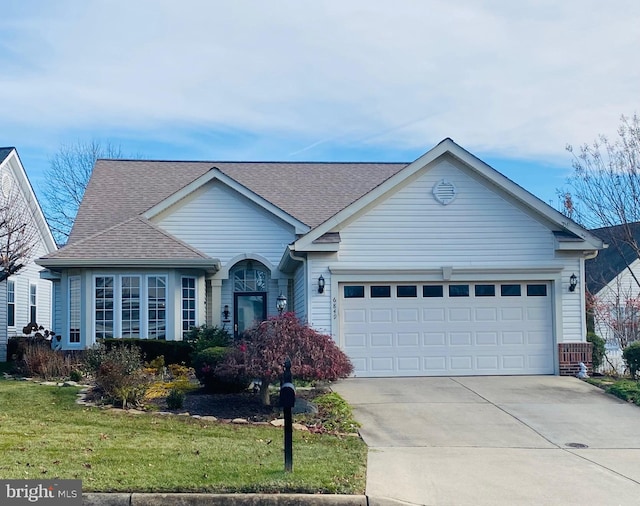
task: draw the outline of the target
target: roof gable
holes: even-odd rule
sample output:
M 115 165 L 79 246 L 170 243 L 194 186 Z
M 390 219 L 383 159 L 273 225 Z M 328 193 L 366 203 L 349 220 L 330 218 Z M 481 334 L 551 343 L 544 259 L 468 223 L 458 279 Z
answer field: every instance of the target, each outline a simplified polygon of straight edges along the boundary
M 199 184 L 196 180 L 205 176 L 214 166 L 219 172 L 218 177 L 233 181 L 237 188 L 242 187 L 270 205 L 308 227 L 313 227 L 323 222 L 405 167 L 406 163 L 303 163 L 275 162 L 198 162 L 176 161 L 98 160 L 87 188 L 69 239 L 70 244 L 148 211 L 152 214 L 155 206 L 161 206 L 164 201 L 170 202 L 189 190 L 190 185 Z
M 30 211 L 38 231 L 39 238 L 44 246 L 47 252 L 55 251 L 57 246 L 40 205 L 19 157 L 16 149 L 12 147 L 0 148 L 0 169 L 4 169 L 9 170 L 18 186 L 21 194 Z
M 482 161 L 447 138 L 425 154 L 383 182 L 374 189 L 314 229 L 295 243 L 293 247 L 296 251 L 312 250 L 316 248 L 313 244 L 326 234 L 336 231 L 348 220 L 399 187 L 403 183 L 430 164 L 444 156 L 451 156 L 464 164 L 473 174 L 490 183 L 526 209 L 539 216 L 542 220 L 580 240 L 576 241 L 567 241 L 562 249 L 600 249 L 604 246 L 601 240 L 555 210 Z

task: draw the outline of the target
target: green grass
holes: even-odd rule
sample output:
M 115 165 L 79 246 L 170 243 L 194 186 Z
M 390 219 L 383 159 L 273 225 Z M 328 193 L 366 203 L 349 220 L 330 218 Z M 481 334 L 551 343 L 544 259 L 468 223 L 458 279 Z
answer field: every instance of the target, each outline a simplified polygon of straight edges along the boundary
M 311 434 L 295 431 L 294 436 L 294 473 L 283 473 L 283 430 L 265 426 L 245 426 L 208 423 L 187 417 L 165 416 L 149 414 L 136 415 L 80 406 L 75 403 L 77 389 L 72 387 L 48 387 L 32 383 L 0 379 L 0 479 L 82 479 L 85 492 L 199 492 L 218 493 L 241 492 L 274 492 L 364 494 L 366 467 L 366 445 L 358 438 Z
M 596 378 L 589 378 L 588 382 L 603 389 L 607 392 L 623 400 L 634 403 L 640 407 L 640 382 L 629 379 Z

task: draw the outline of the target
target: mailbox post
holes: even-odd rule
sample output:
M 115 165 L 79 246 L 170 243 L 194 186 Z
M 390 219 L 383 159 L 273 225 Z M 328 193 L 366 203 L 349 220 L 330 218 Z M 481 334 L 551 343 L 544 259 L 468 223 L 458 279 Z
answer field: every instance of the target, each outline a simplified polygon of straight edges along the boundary
M 293 452 L 292 437 L 293 433 L 292 420 L 292 409 L 295 404 L 295 388 L 292 381 L 291 366 L 291 360 L 287 358 L 284 365 L 285 369 L 282 379 L 280 391 L 280 403 L 283 408 L 284 414 L 284 448 L 285 472 L 292 472 L 293 462 Z

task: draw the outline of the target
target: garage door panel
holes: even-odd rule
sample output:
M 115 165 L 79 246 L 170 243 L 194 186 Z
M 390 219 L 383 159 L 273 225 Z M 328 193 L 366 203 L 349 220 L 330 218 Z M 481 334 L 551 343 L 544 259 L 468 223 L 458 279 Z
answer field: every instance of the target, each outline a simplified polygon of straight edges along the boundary
M 443 332 L 437 333 L 433 333 L 429 332 L 424 334 L 424 342 L 425 346 L 446 346 L 446 334 Z
M 389 347 L 393 347 L 393 335 L 390 333 L 379 333 L 381 334 L 375 333 L 377 334 L 371 334 L 371 348 Z
M 457 356 L 449 357 L 449 361 L 451 372 L 464 373 L 470 374 L 473 370 L 473 356 L 469 355 L 465 356 Z
M 472 344 L 472 336 L 470 332 L 464 332 L 466 333 L 458 332 L 451 332 L 450 335 L 450 346 L 467 346 Z
M 398 357 L 397 365 L 399 373 L 406 373 L 406 375 L 417 375 L 421 372 L 420 367 L 420 358 L 415 356 L 411 357 L 404 357 Z
M 492 346 L 490 345 L 497 346 L 498 344 L 498 332 L 476 332 L 476 344 L 479 346 Z
M 475 321 L 480 322 L 498 322 L 498 313 L 497 308 L 475 308 Z
M 489 356 L 476 356 L 476 369 L 479 371 L 494 371 L 499 369 L 499 357 L 496 355 Z
M 525 374 L 553 374 L 554 360 L 552 304 L 550 296 L 528 296 L 525 283 L 520 283 L 520 296 L 517 290 L 502 293 L 499 283 L 494 283 L 495 290 L 485 282 L 476 290 L 471 282 L 468 289 L 452 291 L 458 297 L 452 297 L 446 283 L 441 283 L 442 289 L 423 289 L 418 282 L 410 297 L 398 297 L 397 285 L 408 285 L 412 283 L 390 283 L 386 297 L 370 297 L 371 289 L 364 283 L 364 297 L 341 298 L 341 344 L 353 361 L 356 375 L 383 377 L 387 376 Z M 553 293 L 548 287 L 546 293 Z
M 398 333 L 397 336 L 398 341 L 397 343 L 399 347 L 416 347 L 420 345 L 419 333 L 415 332 L 416 333 Z
M 369 313 L 369 321 L 372 323 L 389 323 L 393 322 L 393 311 L 390 309 L 371 309 Z
M 451 308 L 449 311 L 448 318 L 450 322 L 471 322 L 471 316 L 472 312 L 471 308 Z

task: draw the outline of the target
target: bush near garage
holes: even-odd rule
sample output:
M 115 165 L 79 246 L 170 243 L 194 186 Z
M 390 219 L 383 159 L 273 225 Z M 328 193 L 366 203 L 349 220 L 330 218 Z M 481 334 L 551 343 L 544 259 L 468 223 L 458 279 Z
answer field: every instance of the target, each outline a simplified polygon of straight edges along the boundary
M 627 346 L 623 351 L 623 358 L 629 370 L 632 379 L 636 379 L 637 375 L 640 370 L 640 341 L 636 341 Z
M 593 372 L 597 371 L 604 364 L 605 352 L 605 340 L 593 332 L 587 332 L 587 342 L 592 342 L 592 362 Z
M 260 393 L 263 404 L 268 405 L 270 401 L 268 392 L 270 384 L 280 379 L 284 369 L 283 364 L 288 357 L 291 361 L 291 373 L 296 380 L 331 381 L 346 377 L 354 370 L 348 356 L 340 349 L 329 335 L 323 334 L 303 323 L 291 311 L 275 317 L 271 317 L 246 333 L 246 340 L 238 343 L 233 348 L 233 353 L 227 354 L 224 361 L 215 369 L 218 374 L 235 374 L 260 379 Z

